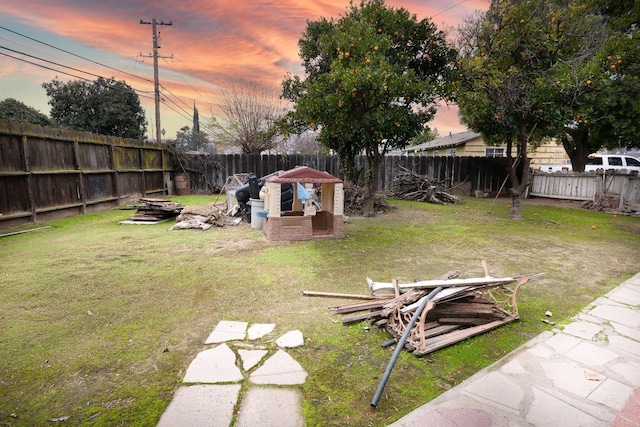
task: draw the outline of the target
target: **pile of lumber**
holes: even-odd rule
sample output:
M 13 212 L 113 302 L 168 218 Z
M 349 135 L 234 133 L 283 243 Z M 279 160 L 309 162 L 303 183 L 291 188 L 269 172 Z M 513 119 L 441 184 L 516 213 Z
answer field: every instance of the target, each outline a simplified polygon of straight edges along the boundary
M 447 192 L 447 189 L 444 184 L 427 175 L 421 175 L 400 166 L 401 171 L 393 179 L 391 186 L 391 195 L 394 197 L 407 200 L 420 201 L 441 204 L 446 204 L 451 203 L 456 204 L 460 202 L 460 198 Z
M 144 223 L 153 224 L 166 221 L 175 218 L 180 214 L 184 207 L 183 205 L 168 200 L 152 198 L 140 198 L 140 203 L 135 205 L 136 213 L 131 217 L 129 221 L 124 221 L 120 223 Z
M 519 287 L 528 281 L 529 276 L 495 278 L 489 275 L 486 262 L 482 261 L 485 277 L 458 279 L 460 272 L 453 271 L 433 280 L 426 280 L 400 284 L 395 279 L 391 282 L 376 282 L 368 278 L 366 280 L 370 291 L 370 295 L 342 295 L 346 298 L 357 298 L 362 301 L 329 308 L 333 314 L 350 314 L 342 319 L 344 325 L 366 321 L 389 332 L 393 337 L 389 345 L 399 342 L 401 337 L 406 333 L 405 349 L 416 355 L 424 355 L 494 329 L 519 319 L 517 305 L 517 295 Z M 436 289 L 435 296 L 431 295 L 428 302 L 414 323 L 410 321 L 423 302 Z M 326 294 L 315 292 L 304 292 L 310 296 L 327 296 L 340 297 L 340 294 Z

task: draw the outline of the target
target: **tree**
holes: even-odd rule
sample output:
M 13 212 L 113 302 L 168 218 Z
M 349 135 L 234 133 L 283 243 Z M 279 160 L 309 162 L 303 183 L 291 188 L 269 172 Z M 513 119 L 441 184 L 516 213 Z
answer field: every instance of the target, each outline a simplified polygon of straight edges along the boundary
M 200 130 L 198 110 L 194 102 L 193 125 L 193 129 L 191 129 L 187 126 L 182 127 L 176 134 L 176 139 L 175 141 L 176 145 L 183 149 L 197 151 L 203 151 L 208 146 L 209 142 L 205 133 Z
M 281 153 L 308 154 L 317 154 L 325 152 L 327 151 L 316 142 L 317 133 L 310 130 L 306 130 L 296 134 L 288 134 L 287 138 L 283 138 L 274 148 L 276 152 Z
M 575 22 L 584 24 L 589 37 L 585 42 L 585 46 L 591 46 L 590 50 L 570 63 L 557 64 L 552 81 L 557 85 L 557 103 L 563 106 L 564 125 L 558 129 L 557 135 L 571 160 L 574 171 L 584 171 L 587 156 L 603 147 L 612 148 L 640 146 L 638 135 L 640 128 L 637 118 L 640 113 L 640 50 L 638 20 L 640 16 L 640 10 L 634 0 L 625 0 L 617 2 L 600 2 L 593 0 L 585 0 L 577 10 Z
M 145 113 L 134 90 L 123 81 L 118 81 L 111 79 L 98 78 L 94 83 L 81 80 L 64 83 L 56 79 L 42 85 L 50 98 L 49 103 L 52 108 L 50 113 L 53 120 L 59 125 L 70 129 L 126 138 L 143 139 L 146 132 L 146 122 Z
M 284 115 L 284 109 L 277 98 L 260 89 L 256 83 L 242 86 L 238 84 L 227 87 L 222 91 L 221 100 L 218 106 L 218 112 L 212 111 L 213 118 L 209 122 L 207 127 L 215 142 L 224 146 L 231 146 L 240 147 L 243 154 L 258 154 L 265 150 L 272 149 L 279 139 L 279 130 L 275 123 Z
M 49 118 L 34 108 L 14 99 L 9 98 L 0 101 L 0 119 L 14 121 L 22 123 L 26 123 L 35 124 L 43 126 L 50 126 L 51 122 Z
M 438 130 L 432 130 L 429 128 L 425 128 L 412 139 L 410 145 L 414 146 L 428 142 L 434 140 L 439 137 Z
M 355 157 L 363 152 L 366 156 L 368 171 L 365 177 L 365 193 L 364 216 L 373 215 L 373 205 L 378 179 L 378 168 L 382 157 L 391 149 L 405 147 L 435 114 L 435 101 L 446 94 L 451 64 L 456 58 L 455 51 L 448 46 L 443 33 L 428 19 L 419 20 L 405 9 L 396 9 L 386 6 L 383 0 L 368 0 L 356 5 L 351 3 L 345 15 L 338 19 L 322 19 L 309 23 L 299 42 L 300 52 L 306 76 L 304 80 L 297 76 L 289 76 L 283 83 L 283 97 L 295 103 L 295 110 L 288 115 L 288 127 L 295 129 L 304 126 L 319 131 L 318 140 L 323 146 L 337 153 L 342 161 L 344 177 L 354 182 L 357 177 Z
M 458 41 L 460 46 L 460 79 L 457 84 L 456 99 L 458 103 L 462 120 L 474 130 L 481 133 L 488 144 L 506 143 L 508 171 L 511 183 L 512 204 L 511 219 L 523 219 L 520 203 L 520 198 L 528 185 L 530 176 L 528 152 L 529 148 L 539 145 L 543 138 L 554 135 L 559 127 L 567 125 L 563 103 L 558 102 L 557 94 L 559 86 L 554 78 L 560 66 L 574 63 L 587 52 L 597 28 L 597 20 L 582 22 L 572 18 L 572 14 L 586 19 L 586 15 L 574 13 L 580 6 L 577 1 L 545 0 L 532 2 L 516 0 L 511 1 L 493 0 L 488 11 L 468 20 L 460 29 Z M 517 154 L 514 160 L 512 153 L 514 146 Z
M 188 126 L 183 126 L 176 134 L 176 138 L 175 143 L 180 147 L 186 150 L 198 151 L 202 151 L 208 146 L 209 142 L 206 136 L 203 132 L 192 129 Z

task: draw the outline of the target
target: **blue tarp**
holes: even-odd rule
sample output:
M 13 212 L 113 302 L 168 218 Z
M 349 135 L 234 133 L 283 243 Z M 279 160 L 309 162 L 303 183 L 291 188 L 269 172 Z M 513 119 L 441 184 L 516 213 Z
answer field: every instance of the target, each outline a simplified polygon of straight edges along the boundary
M 310 194 L 303 185 L 298 182 L 297 185 L 297 197 L 302 200 L 307 200 L 311 198 Z

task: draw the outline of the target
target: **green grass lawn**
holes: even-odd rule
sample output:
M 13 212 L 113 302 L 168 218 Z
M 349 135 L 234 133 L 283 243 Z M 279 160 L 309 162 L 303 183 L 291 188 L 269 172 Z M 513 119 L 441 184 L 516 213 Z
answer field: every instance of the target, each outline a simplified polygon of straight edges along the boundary
M 524 203 L 525 222 L 508 220 L 509 199 L 493 201 L 467 198 L 463 204 L 446 206 L 391 200 L 396 209 L 372 218 L 350 217 L 344 239 L 300 242 L 266 242 L 263 232 L 245 224 L 206 231 L 168 231 L 171 223 L 146 226 L 124 226 L 117 223 L 133 214 L 131 210 L 114 210 L 45 223 L 52 228 L 0 239 L 0 425 L 42 425 L 57 417 L 70 416 L 65 425 L 155 425 L 196 354 L 206 348 L 204 340 L 220 320 L 277 323 L 276 335 L 295 328 L 304 332 L 306 346 L 288 351 L 310 374 L 302 387 L 305 420 L 309 426 L 383 426 L 407 413 L 495 361 L 551 326 L 540 321 L 549 310 L 559 327 L 594 300 L 640 270 L 640 219 L 574 209 Z M 303 290 L 367 294 L 366 276 L 378 281 L 430 279 L 457 268 L 463 277 L 483 276 L 480 260 L 487 259 L 492 276 L 547 273 L 522 287 L 519 297 L 520 321 L 421 358 L 403 352 L 396 364 L 377 409 L 369 405 L 394 349 L 380 347 L 390 336 L 364 323 L 344 327 L 339 316 L 330 315 L 328 307 L 341 304 L 346 300 L 302 297 Z M 193 196 L 171 197 L 184 205 L 210 204 L 217 196 Z

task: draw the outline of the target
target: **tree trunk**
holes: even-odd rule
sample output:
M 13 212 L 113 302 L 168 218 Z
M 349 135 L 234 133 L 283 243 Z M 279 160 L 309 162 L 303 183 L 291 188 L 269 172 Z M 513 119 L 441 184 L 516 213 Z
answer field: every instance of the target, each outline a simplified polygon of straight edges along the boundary
M 521 198 L 529 184 L 529 179 L 530 175 L 529 166 L 530 161 L 527 156 L 528 140 L 528 136 L 522 126 L 518 133 L 517 156 L 515 162 L 511 156 L 512 142 L 511 138 L 507 142 L 507 162 L 508 172 L 512 186 L 511 190 L 512 202 L 512 206 L 510 214 L 510 219 L 519 220 L 525 220 L 521 208 Z M 517 171 L 519 167 L 522 167 L 522 178 L 518 179 Z
M 363 217 L 371 217 L 375 215 L 375 196 L 377 192 L 378 174 L 378 170 L 380 162 L 380 156 L 373 153 L 368 153 L 367 160 L 369 168 L 366 174 L 365 183 L 365 191 L 363 211 Z
M 573 171 L 580 172 L 584 172 L 586 164 L 587 157 L 590 153 L 589 140 L 589 134 L 587 129 L 568 130 L 562 140 L 563 146 L 571 161 Z M 572 141 L 568 140 L 571 135 Z

